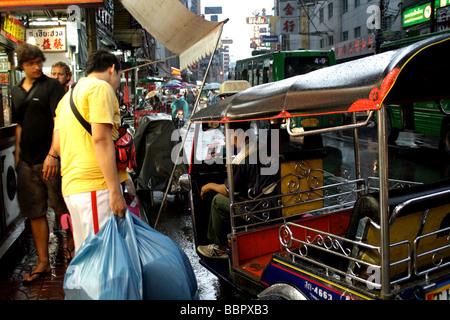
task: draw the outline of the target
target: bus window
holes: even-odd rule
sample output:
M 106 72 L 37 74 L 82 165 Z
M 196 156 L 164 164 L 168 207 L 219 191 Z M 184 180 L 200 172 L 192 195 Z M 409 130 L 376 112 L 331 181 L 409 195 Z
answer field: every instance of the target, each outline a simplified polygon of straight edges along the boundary
M 269 81 L 269 68 L 267 67 L 266 66 L 263 70 L 263 83 L 268 83 Z
M 236 64 L 235 71 L 235 80 L 242 80 L 242 64 L 241 62 L 237 62 Z
M 256 77 L 257 75 L 257 83 L 258 85 L 263 83 L 263 74 L 264 60 L 259 60 L 257 64 Z
M 286 57 L 284 62 L 285 66 L 284 71 L 285 73 L 284 78 L 288 78 L 297 75 L 305 74 L 309 72 L 329 66 L 329 61 L 328 57 Z
M 256 69 L 255 72 L 255 85 L 257 85 L 261 84 L 260 80 L 261 76 L 260 70 L 258 69 Z
M 248 81 L 248 70 L 246 69 L 244 69 L 241 74 L 241 77 L 239 78 L 242 78 L 237 80 L 244 80 Z

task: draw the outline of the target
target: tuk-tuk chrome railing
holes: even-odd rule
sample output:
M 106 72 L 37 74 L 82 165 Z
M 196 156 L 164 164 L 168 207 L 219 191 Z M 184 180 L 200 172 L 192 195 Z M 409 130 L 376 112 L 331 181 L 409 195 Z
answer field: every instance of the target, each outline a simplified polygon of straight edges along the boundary
M 249 196 L 250 199 L 243 200 L 235 198 L 235 202 L 231 205 L 232 209 L 232 229 L 234 233 L 242 231 L 247 231 L 249 227 L 253 227 L 275 221 L 285 222 L 307 213 L 312 216 L 316 216 L 352 207 L 361 192 L 365 192 L 365 187 L 366 183 L 364 179 L 355 179 L 351 180 L 346 178 L 338 177 L 321 169 L 309 169 L 301 172 L 290 173 L 278 179 L 274 184 L 283 184 L 287 187 L 287 192 L 283 193 L 282 192 L 267 196 L 263 194 L 253 197 Z M 287 216 L 280 216 L 280 212 L 287 209 L 322 202 L 323 200 L 323 207 L 310 209 L 306 212 L 302 212 Z M 296 164 L 304 168 L 310 168 L 308 160 L 301 160 Z M 323 176 L 323 185 L 317 184 L 317 175 Z M 300 183 L 306 181 L 307 188 L 300 189 Z
M 389 179 L 389 190 L 402 189 L 413 186 L 420 185 L 424 185 L 422 184 L 424 183 L 411 181 L 394 179 Z M 379 190 L 379 177 L 368 177 L 367 180 L 367 188 L 369 193 L 372 192 L 378 192 Z
M 313 248 L 328 253 L 346 260 L 359 268 L 363 267 L 370 268 L 375 273 L 380 271 L 383 266 L 367 262 L 355 256 L 354 252 L 363 252 L 360 250 L 376 250 L 380 256 L 381 246 L 375 246 L 362 242 L 361 239 L 352 240 L 320 230 L 307 227 L 297 223 L 287 222 L 279 228 L 279 239 L 281 244 L 291 256 L 293 261 L 298 258 L 325 269 L 327 273 L 332 272 L 350 279 L 366 284 L 370 288 L 378 289 L 382 286 L 376 282 L 376 277 L 364 278 L 354 273 L 353 268 L 342 270 L 319 261 L 314 257 L 308 257 L 308 250 Z M 396 247 L 405 246 L 406 250 L 401 248 L 396 261 L 390 261 L 389 268 L 391 269 L 402 264 L 406 264 L 406 269 L 388 280 L 390 285 L 399 284 L 411 279 L 412 275 L 419 276 L 424 276 L 427 281 L 430 273 L 450 266 L 450 227 L 445 227 L 441 225 L 440 229 L 423 235 L 419 234 L 411 240 L 406 239 L 389 245 L 389 251 Z M 391 228 L 400 212 L 409 206 L 414 206 L 422 202 L 450 195 L 450 190 L 446 190 L 407 200 L 399 204 L 394 209 L 388 222 Z M 305 240 L 294 238 L 292 230 L 297 228 L 315 235 L 307 236 Z M 420 243 L 428 238 L 436 245 L 424 249 L 420 249 Z M 439 237 L 445 238 L 441 243 L 436 243 L 435 239 Z M 381 229 L 379 225 L 371 221 L 370 223 L 377 229 Z M 424 213 L 423 224 L 428 214 L 428 208 Z M 296 252 L 290 248 L 295 248 Z
M 304 137 L 302 136 L 321 134 L 341 131 L 346 130 L 356 129 L 368 126 L 373 119 L 374 111 L 370 111 L 365 121 L 360 122 L 351 124 L 337 126 L 311 130 L 312 131 L 305 131 L 293 132 L 290 125 L 291 123 L 291 118 L 287 118 L 286 129 L 290 136 L 297 137 Z
M 413 260 L 415 268 L 415 275 L 420 276 L 424 275 L 427 276 L 431 272 L 450 266 L 450 260 L 445 261 L 443 256 L 442 251 L 450 249 L 450 226 L 433 232 L 422 235 L 418 237 L 414 240 L 413 253 Z M 439 236 L 439 233 L 443 235 L 447 234 L 446 240 L 447 244 L 432 249 L 424 252 L 420 252 L 419 247 L 420 241 L 427 238 L 432 237 Z M 429 256 L 431 260 L 427 267 L 420 269 L 419 264 L 419 259 L 424 258 Z
M 290 255 L 292 262 L 296 263 L 296 259 L 300 259 L 325 270 L 326 276 L 336 279 L 332 274 L 340 276 L 342 281 L 364 284 L 370 289 L 381 289 L 381 285 L 379 277 L 381 270 L 381 265 L 373 263 L 354 257 L 354 251 L 367 250 L 372 250 L 380 253 L 380 247 L 361 242 L 357 240 L 351 240 L 340 236 L 315 229 L 295 223 L 289 222 L 280 227 L 279 232 L 279 240 L 281 244 Z M 412 274 L 412 268 L 411 245 L 407 239 L 390 245 L 390 248 L 404 246 L 404 258 L 391 262 L 390 267 L 394 267 L 401 264 L 407 264 L 407 272 L 401 276 L 391 280 L 389 284 L 393 285 L 402 282 L 411 278 Z M 309 256 L 308 253 L 312 249 L 329 254 L 346 262 L 347 267 L 341 269 L 321 261 L 317 257 Z M 296 228 L 301 229 L 305 232 L 311 232 L 313 236 L 308 235 L 305 240 L 295 238 L 293 235 Z M 354 267 L 368 270 L 367 277 L 360 276 L 355 272 Z

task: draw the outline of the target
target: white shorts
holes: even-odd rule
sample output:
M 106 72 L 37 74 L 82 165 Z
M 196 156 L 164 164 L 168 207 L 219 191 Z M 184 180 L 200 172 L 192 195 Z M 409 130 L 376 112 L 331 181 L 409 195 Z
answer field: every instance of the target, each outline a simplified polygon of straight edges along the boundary
M 112 213 L 109 202 L 109 189 L 75 194 L 64 197 L 67 206 L 71 217 L 73 230 L 73 235 L 75 247 L 75 251 L 78 251 L 84 241 L 91 232 L 97 233 L 104 224 L 109 218 Z

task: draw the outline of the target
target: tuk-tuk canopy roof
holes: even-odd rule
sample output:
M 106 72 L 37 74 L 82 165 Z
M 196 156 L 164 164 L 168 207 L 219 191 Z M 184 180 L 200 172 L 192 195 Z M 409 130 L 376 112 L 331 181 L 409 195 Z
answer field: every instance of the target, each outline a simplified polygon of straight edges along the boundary
M 231 97 L 216 103 L 195 113 L 191 118 L 191 122 L 224 122 L 301 116 L 374 110 L 379 109 L 382 103 L 389 104 L 409 103 L 415 101 L 431 101 L 450 97 L 450 91 L 446 79 L 450 73 L 450 35 L 446 34 L 427 39 L 398 50 L 386 52 L 318 70 L 302 75 L 279 81 L 256 86 L 240 92 Z

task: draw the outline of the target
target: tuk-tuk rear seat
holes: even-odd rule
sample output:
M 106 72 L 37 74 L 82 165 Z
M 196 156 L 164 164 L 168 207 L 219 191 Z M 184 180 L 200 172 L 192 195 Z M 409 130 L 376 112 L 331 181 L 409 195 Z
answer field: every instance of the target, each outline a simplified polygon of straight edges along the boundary
M 419 236 L 433 232 L 450 226 L 450 199 L 449 194 L 439 195 L 416 203 L 412 205 L 406 205 L 398 213 L 396 217 L 393 216 L 394 208 L 408 200 L 433 195 L 450 189 L 450 179 L 436 183 L 416 186 L 403 189 L 389 191 L 390 244 L 397 244 L 405 240 L 409 242 L 411 251 L 408 251 L 408 246 L 404 244 L 392 247 L 390 251 L 391 263 L 412 257 L 414 241 Z M 380 232 L 378 227 L 380 223 L 378 193 L 361 196 L 355 204 L 347 231 L 346 238 L 380 247 Z M 446 245 L 446 239 L 448 235 L 438 234 L 436 236 L 422 239 L 418 248 L 419 252 L 427 252 L 433 249 Z M 379 264 L 378 252 L 374 250 L 364 250 L 355 244 L 352 250 L 352 256 L 374 263 Z M 407 272 L 408 261 L 391 267 L 391 277 L 395 277 Z M 427 260 L 423 259 L 418 261 L 418 268 L 431 263 L 431 258 Z M 443 258 L 450 258 L 450 249 L 443 252 Z
M 296 191 L 296 195 L 281 196 L 281 200 L 284 205 L 281 211 L 282 216 L 289 216 L 304 213 L 323 208 L 323 191 L 318 189 L 313 192 L 309 192 L 313 189 L 323 187 L 323 160 L 326 156 L 321 135 L 305 136 L 302 145 L 297 147 L 290 143 L 290 138 L 287 134 L 285 129 L 281 131 L 286 136 L 281 138 L 280 155 L 280 174 L 281 180 L 279 184 L 279 192 L 282 194 L 290 194 Z M 306 193 L 309 201 L 304 203 L 298 202 L 297 197 L 303 193 L 305 198 Z M 310 186 L 311 180 L 318 185 Z

